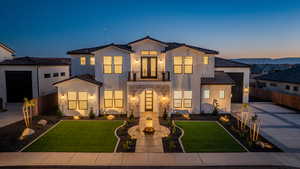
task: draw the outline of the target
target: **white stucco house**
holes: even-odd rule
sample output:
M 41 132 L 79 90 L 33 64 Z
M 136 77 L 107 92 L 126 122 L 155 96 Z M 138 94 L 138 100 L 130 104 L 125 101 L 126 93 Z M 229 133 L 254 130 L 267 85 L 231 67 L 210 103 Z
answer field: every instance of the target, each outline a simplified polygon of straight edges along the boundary
M 7 59 L 12 59 L 16 56 L 13 55 L 15 55 L 15 51 L 14 50 L 10 48 L 6 45 L 5 44 L 0 42 L 0 62 Z
M 69 78 L 70 74 L 70 58 L 49 58 L 27 57 L 15 57 L 13 58 L 7 59 L 0 62 L 0 99 L 2 99 L 2 106 L 6 108 L 6 103 L 23 102 L 25 97 L 30 99 L 35 98 L 49 94 L 58 91 L 53 85 L 53 83 Z
M 161 116 L 165 110 L 172 113 L 179 111 L 187 111 L 194 114 L 205 113 L 211 113 L 213 109 L 213 102 L 217 101 L 220 111 L 225 113 L 231 111 L 231 102 L 247 103 L 249 91 L 249 66 L 245 64 L 240 63 L 217 57 L 218 51 L 206 49 L 182 43 L 168 42 L 164 42 L 148 36 L 125 44 L 109 44 L 96 47 L 79 49 L 67 52 L 72 58 L 72 69 L 73 77 L 53 84 L 58 88 L 59 105 L 62 111 L 67 115 L 72 115 L 79 114 L 86 116 L 91 110 L 95 113 L 133 113 L 138 117 L 140 112 L 158 112 Z

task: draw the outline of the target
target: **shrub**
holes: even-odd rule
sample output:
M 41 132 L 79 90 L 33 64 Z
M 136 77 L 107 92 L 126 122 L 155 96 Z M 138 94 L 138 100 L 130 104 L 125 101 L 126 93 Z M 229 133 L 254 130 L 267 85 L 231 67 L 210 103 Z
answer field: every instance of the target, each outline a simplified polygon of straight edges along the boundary
M 132 121 L 133 121 L 135 117 L 134 116 L 132 111 L 129 117 L 129 120 Z
M 90 119 L 94 119 L 95 117 L 95 115 L 93 111 L 93 108 L 91 108 L 89 113 L 89 117 Z
M 57 106 L 56 105 L 55 111 L 55 115 L 59 116 L 60 117 L 64 116 L 63 115 L 63 114 L 59 107 Z
M 213 102 L 213 106 L 214 108 L 212 114 L 216 116 L 217 114 L 218 116 L 219 110 L 218 109 L 219 105 L 216 99 L 214 99 Z

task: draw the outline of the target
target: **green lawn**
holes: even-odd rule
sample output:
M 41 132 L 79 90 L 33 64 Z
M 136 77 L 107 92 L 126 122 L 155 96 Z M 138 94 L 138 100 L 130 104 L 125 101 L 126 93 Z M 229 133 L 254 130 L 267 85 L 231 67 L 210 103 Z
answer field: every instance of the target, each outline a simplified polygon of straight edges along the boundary
M 58 125 L 43 136 L 23 151 L 34 152 L 113 152 L 115 146 L 117 142 L 117 139 L 114 134 L 114 130 L 124 122 L 120 121 L 106 121 L 93 120 L 89 121 L 61 121 Z
M 245 150 L 242 146 L 237 143 L 224 129 L 215 122 L 211 122 L 189 121 L 177 121 L 176 124 L 184 130 L 184 135 L 182 138 L 183 145 L 185 149 L 186 152 L 244 152 Z

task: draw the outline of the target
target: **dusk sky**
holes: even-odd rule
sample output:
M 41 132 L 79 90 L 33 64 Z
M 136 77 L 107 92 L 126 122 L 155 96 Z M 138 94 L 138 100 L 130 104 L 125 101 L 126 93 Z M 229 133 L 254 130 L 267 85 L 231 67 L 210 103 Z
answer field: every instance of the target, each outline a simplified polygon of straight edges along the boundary
M 205 0 L 201 1 L 177 0 L 164 1 L 122 0 L 118 1 L 110 0 L 38 0 L 1 0 L 0 13 L 0 41 L 17 51 L 17 56 L 54 57 L 66 57 L 66 51 L 74 49 L 98 46 L 109 43 L 126 43 L 148 35 L 159 40 L 173 42 L 171 41 L 186 43 L 206 48 L 218 50 L 221 56 L 228 58 L 257 57 L 300 57 L 300 0 Z

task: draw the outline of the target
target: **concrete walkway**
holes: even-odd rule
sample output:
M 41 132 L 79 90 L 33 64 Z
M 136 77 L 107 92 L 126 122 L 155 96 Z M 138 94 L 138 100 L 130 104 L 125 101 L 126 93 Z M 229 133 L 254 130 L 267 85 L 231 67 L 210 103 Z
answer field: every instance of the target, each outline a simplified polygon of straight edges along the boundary
M 20 153 L 0 153 L 0 166 L 19 166 L 54 165 L 60 166 L 64 165 L 98 166 L 259 166 L 289 166 L 300 167 L 300 153 L 50 153 L 52 152 L 44 153 Z
M 0 112 L 0 127 L 3 127 L 15 122 L 19 121 L 23 119 L 22 108 L 22 103 L 10 103 L 7 105 L 7 109 L 9 109 L 5 112 Z

